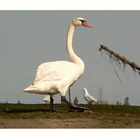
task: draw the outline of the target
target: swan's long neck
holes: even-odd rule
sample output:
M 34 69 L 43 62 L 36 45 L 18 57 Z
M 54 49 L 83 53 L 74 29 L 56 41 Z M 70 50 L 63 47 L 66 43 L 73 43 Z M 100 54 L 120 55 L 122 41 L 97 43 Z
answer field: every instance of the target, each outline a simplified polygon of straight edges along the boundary
M 73 50 L 72 44 L 73 40 L 73 37 L 76 27 L 71 23 L 68 30 L 67 41 L 67 48 L 68 54 L 73 63 L 78 64 L 83 67 L 83 71 L 84 69 L 84 62 L 77 56 Z

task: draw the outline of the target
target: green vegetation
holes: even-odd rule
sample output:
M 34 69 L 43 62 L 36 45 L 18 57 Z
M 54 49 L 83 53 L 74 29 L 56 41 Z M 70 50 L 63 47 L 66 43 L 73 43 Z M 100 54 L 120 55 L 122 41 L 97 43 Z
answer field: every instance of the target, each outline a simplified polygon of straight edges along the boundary
M 6 103 L 8 104 L 0 104 L 0 128 L 83 128 L 135 128 L 139 128 L 140 126 L 140 106 L 130 106 L 122 105 L 124 106 L 114 105 L 99 105 L 81 104 L 77 106 L 79 106 L 89 108 L 89 111 L 81 112 L 72 112 L 68 111 L 68 109 L 65 104 L 55 104 L 55 108 L 60 111 L 54 112 L 50 112 L 49 108 L 49 104 L 17 104 L 12 104 Z
M 88 112 L 69 112 L 67 107 L 65 106 L 67 105 L 56 104 L 55 106 L 56 110 L 60 110 L 57 112 L 51 113 L 49 109 L 49 104 L 11 104 L 7 103 L 9 104 L 0 104 L 0 118 L 37 118 L 35 117 L 44 118 L 73 118 L 78 117 L 76 118 L 82 117 L 80 118 L 87 117 L 92 117 L 92 115 L 107 116 L 120 116 L 125 117 L 123 116 L 139 117 L 140 115 L 140 106 L 124 106 L 106 105 L 90 105 L 82 104 L 78 106 L 80 106 L 89 108 L 90 111 Z

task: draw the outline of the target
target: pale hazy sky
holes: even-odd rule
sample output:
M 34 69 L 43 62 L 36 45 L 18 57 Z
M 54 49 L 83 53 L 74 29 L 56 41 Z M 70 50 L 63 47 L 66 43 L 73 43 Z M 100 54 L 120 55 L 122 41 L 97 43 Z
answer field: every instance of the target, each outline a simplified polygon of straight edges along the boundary
M 80 56 L 85 63 L 85 72 L 81 78 L 75 83 L 71 89 L 72 99 L 77 96 L 80 102 L 85 103 L 81 89 L 85 87 L 89 90 L 89 92 L 97 98 L 99 98 L 99 89 L 102 88 L 103 94 L 103 99 L 109 101 L 109 103 L 115 103 L 117 99 L 122 102 L 127 95 L 130 99 L 130 104 L 136 105 L 140 105 L 140 75 L 135 76 L 129 67 L 127 68 L 125 73 L 116 67 L 122 81 L 122 83 L 120 83 L 115 74 L 112 66 L 107 56 L 101 57 L 100 53 L 98 50 L 100 45 L 102 44 L 106 45 L 115 51 L 125 56 L 139 64 L 140 64 L 140 11 L 0 11 L 0 89 L 1 87 L 0 96 L 0 102 L 16 102 L 19 100 L 23 103 L 42 103 L 43 96 L 34 94 L 25 93 L 21 91 L 32 82 L 38 65 L 45 62 L 56 60 L 69 60 L 65 47 L 68 25 L 71 19 L 78 16 L 84 17 L 93 27 L 93 29 L 89 29 L 80 27 L 76 30 L 73 43 L 75 52 Z M 60 102 L 60 98 L 58 95 L 54 99 Z

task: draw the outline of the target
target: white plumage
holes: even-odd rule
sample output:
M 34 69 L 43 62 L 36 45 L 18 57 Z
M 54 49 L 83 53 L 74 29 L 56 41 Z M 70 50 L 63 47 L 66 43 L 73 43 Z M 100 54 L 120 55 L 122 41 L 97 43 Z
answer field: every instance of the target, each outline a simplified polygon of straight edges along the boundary
M 44 102 L 48 102 L 49 104 L 50 100 L 50 95 L 46 95 L 43 99 Z
M 41 64 L 38 68 L 36 72 L 35 78 L 32 84 L 28 87 L 24 89 L 24 91 L 29 93 L 46 94 L 50 95 L 51 97 L 54 95 L 59 93 L 61 96 L 65 97 L 66 92 L 70 86 L 74 84 L 80 77 L 83 74 L 84 70 L 84 62 L 77 56 L 73 50 L 72 43 L 74 33 L 77 26 L 81 26 L 90 27 L 86 21 L 82 18 L 80 17 L 76 17 L 78 18 L 73 19 L 70 24 L 69 26 L 67 38 L 67 51 L 70 58 L 72 62 L 66 61 L 58 61 L 48 62 Z M 64 100 L 68 103 L 66 100 L 66 99 Z
M 91 102 L 97 102 L 97 98 L 96 100 L 92 95 L 89 94 L 86 88 L 83 88 L 84 93 L 84 97 L 86 101 Z

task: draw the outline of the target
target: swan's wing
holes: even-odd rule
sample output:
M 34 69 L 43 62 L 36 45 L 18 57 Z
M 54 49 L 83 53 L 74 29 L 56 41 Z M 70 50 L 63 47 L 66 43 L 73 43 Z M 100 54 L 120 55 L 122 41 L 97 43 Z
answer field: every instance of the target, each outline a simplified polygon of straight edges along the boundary
M 75 64 L 71 63 L 72 62 L 62 61 L 53 61 L 55 62 L 50 62 L 41 64 L 38 68 L 35 76 L 34 82 L 33 82 L 34 84 L 41 81 L 56 81 L 66 78 L 71 74 L 75 67 Z
M 52 76 L 54 72 L 53 68 L 53 64 L 52 66 L 50 62 L 47 63 L 44 63 L 39 66 L 36 72 L 35 78 L 34 79 L 34 83 L 36 83 L 43 80 L 45 78 L 49 79 L 47 80 L 52 80 L 56 79 L 56 77 L 50 78 L 52 77 L 51 74 Z

